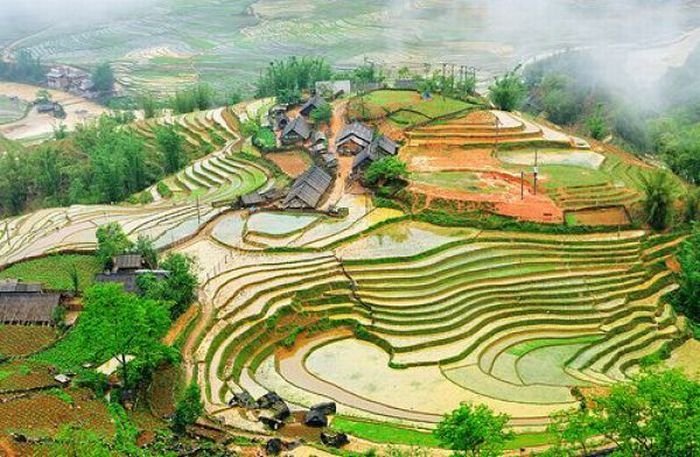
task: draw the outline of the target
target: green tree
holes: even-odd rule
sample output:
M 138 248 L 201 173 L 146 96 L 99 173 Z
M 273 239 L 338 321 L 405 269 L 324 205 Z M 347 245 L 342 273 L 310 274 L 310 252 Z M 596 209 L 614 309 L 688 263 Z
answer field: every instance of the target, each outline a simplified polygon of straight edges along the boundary
M 191 257 L 178 253 L 171 253 L 160 263 L 160 268 L 169 272 L 168 276 L 162 280 L 158 280 L 152 275 L 144 275 L 139 278 L 139 286 L 146 297 L 165 302 L 169 304 L 171 317 L 175 318 L 180 315 L 196 300 L 198 281 L 195 272 L 195 262 Z
M 665 371 L 647 372 L 630 382 L 618 383 L 612 387 L 609 395 L 592 398 L 593 407 L 590 412 L 571 411 L 561 419 L 569 422 L 562 430 L 569 435 L 559 434 L 564 446 L 558 446 L 558 453 L 553 452 L 548 455 L 580 455 L 577 451 L 577 442 L 589 441 L 582 438 L 593 433 L 616 445 L 615 457 L 638 457 L 695 456 L 700 452 L 700 384 L 691 380 L 678 371 Z
M 261 74 L 256 84 L 257 88 L 256 97 L 266 97 L 275 96 L 280 103 L 294 104 L 299 102 L 302 91 L 314 89 L 315 82 L 332 79 L 333 73 L 329 64 L 323 58 L 307 57 L 298 58 L 293 56 L 288 58 L 271 62 Z
M 513 438 L 513 433 L 505 430 L 509 417 L 503 414 L 496 414 L 485 405 L 474 406 L 469 404 L 462 404 L 459 408 L 444 417 L 433 433 L 443 445 L 453 451 L 453 455 L 457 457 L 496 457 L 502 455 L 506 442 Z
M 169 125 L 159 127 L 156 131 L 156 141 L 162 156 L 163 167 L 168 174 L 177 172 L 185 164 L 186 160 L 183 144 L 183 138 L 176 130 L 174 126 Z
M 664 230 L 668 225 L 672 216 L 673 206 L 671 181 L 668 173 L 661 171 L 656 171 L 642 178 L 642 188 L 644 195 L 644 200 L 643 205 L 646 222 L 655 230 Z
M 489 88 L 489 97 L 496 107 L 501 110 L 510 111 L 518 109 L 522 103 L 527 92 L 526 87 L 522 79 L 518 73 L 519 68 L 515 69 L 501 77 L 497 77 L 494 82 Z
M 315 109 L 310 113 L 310 117 L 313 122 L 317 124 L 324 123 L 330 123 L 332 116 L 332 106 L 328 103 L 325 104 Z
M 370 165 L 365 173 L 365 181 L 370 185 L 376 185 L 381 186 L 388 182 L 394 181 L 408 176 L 408 172 L 406 163 L 402 161 L 397 157 L 393 156 L 389 156 L 376 161 Z
M 177 403 L 174 416 L 173 417 L 173 428 L 176 432 L 180 433 L 184 432 L 187 426 L 195 423 L 197 419 L 201 416 L 204 410 L 199 386 L 193 381 L 185 390 L 182 396 Z
M 603 108 L 602 104 L 598 104 L 593 114 L 587 119 L 586 123 L 591 137 L 597 140 L 603 140 L 607 134 L 608 130 L 607 123 L 605 116 L 603 112 Z
M 113 71 L 111 66 L 108 62 L 104 62 L 96 67 L 92 74 L 92 81 L 94 85 L 95 90 L 100 92 L 107 93 L 112 91 L 114 87 L 115 79 Z
M 50 92 L 46 89 L 39 89 L 36 93 L 35 97 L 37 102 L 41 103 L 45 103 L 53 101 L 52 100 L 52 96 Z
M 153 240 L 147 236 L 140 234 L 137 239 L 136 243 L 134 247 L 135 252 L 142 256 L 146 264 L 150 269 L 157 269 L 159 264 L 158 259 L 158 253 L 155 247 Z
M 696 225 L 691 234 L 682 244 L 679 252 L 677 256 L 681 269 L 677 276 L 679 285 L 680 286 L 674 297 L 674 302 L 679 310 L 695 321 L 700 323 L 700 225 Z
M 140 109 L 143 111 L 145 119 L 150 119 L 156 116 L 157 112 L 158 106 L 156 99 L 150 94 L 141 94 L 137 99 L 137 103 Z
M 111 258 L 129 251 L 133 247 L 133 243 L 129 240 L 119 224 L 114 221 L 98 228 L 96 232 L 97 244 L 97 248 L 96 255 L 104 267 L 108 267 L 111 262 Z
M 125 387 L 133 386 L 139 380 L 137 376 L 130 376 L 127 366 L 129 354 L 140 360 L 141 365 L 156 363 L 156 355 L 162 354 L 164 348 L 160 340 L 167 331 L 171 322 L 167 306 L 161 302 L 142 298 L 125 292 L 120 284 L 98 284 L 87 290 L 84 299 L 85 307 L 80 320 L 80 329 L 77 334 L 79 341 L 94 353 L 90 360 L 94 362 L 116 357 L 119 362 Z

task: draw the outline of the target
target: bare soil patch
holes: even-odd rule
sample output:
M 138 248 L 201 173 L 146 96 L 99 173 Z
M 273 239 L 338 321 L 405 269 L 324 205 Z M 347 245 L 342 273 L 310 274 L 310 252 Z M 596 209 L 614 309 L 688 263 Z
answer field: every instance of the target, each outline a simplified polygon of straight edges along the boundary
M 50 371 L 48 366 L 39 363 L 22 360 L 14 360 L 0 365 L 0 392 L 12 392 L 35 389 L 54 386 L 58 385 Z
M 34 326 L 12 325 L 2 325 L 0 328 L 0 356 L 11 357 L 20 357 L 29 355 L 39 351 L 56 341 L 59 335 L 58 331 L 54 327 Z
M 270 160 L 282 169 L 283 172 L 293 178 L 296 178 L 309 168 L 311 164 L 311 159 L 305 151 L 291 151 L 289 152 L 282 152 L 265 154 L 265 157 Z
M 613 226 L 626 225 L 630 223 L 627 213 L 623 207 L 614 207 L 608 208 L 574 211 L 566 212 L 566 220 L 568 224 L 573 225 L 596 226 Z

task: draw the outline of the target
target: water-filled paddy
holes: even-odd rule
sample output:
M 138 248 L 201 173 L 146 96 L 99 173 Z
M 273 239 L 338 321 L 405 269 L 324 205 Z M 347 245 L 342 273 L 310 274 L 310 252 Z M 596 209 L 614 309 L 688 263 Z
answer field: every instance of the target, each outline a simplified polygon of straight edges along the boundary
M 272 235 L 286 235 L 300 230 L 308 226 L 317 220 L 320 216 L 313 214 L 294 214 L 274 212 L 260 212 L 252 215 L 247 222 L 247 230 Z

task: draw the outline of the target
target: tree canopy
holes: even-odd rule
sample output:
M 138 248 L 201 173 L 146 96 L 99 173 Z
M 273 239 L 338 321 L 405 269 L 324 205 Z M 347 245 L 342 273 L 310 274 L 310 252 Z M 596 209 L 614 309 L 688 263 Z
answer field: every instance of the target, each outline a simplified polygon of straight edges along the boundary
M 180 253 L 171 253 L 160 263 L 160 268 L 169 272 L 168 276 L 164 279 L 157 279 L 152 275 L 141 275 L 138 283 L 145 296 L 166 303 L 170 309 L 171 317 L 175 318 L 184 312 L 196 299 L 198 281 L 194 269 L 195 263 L 193 259 Z
M 496 414 L 485 405 L 462 404 L 459 408 L 444 417 L 435 430 L 434 434 L 444 446 L 452 450 L 455 457 L 496 457 L 501 455 L 507 441 L 513 437 L 513 433 L 505 430 L 509 417 L 503 414 Z
M 368 168 L 365 174 L 365 181 L 370 185 L 383 185 L 384 183 L 393 181 L 407 176 L 408 172 L 406 163 L 402 161 L 397 157 L 393 156 L 389 156 L 373 162 Z
M 526 87 L 522 79 L 518 73 L 518 69 L 516 69 L 500 77 L 495 78 L 494 82 L 489 88 L 489 97 L 496 107 L 501 110 L 510 111 L 518 109 L 521 105 L 526 94 Z
M 655 171 L 642 179 L 642 189 L 644 193 L 644 200 L 643 204 L 646 221 L 654 230 L 664 230 L 668 225 L 672 216 L 673 206 L 671 181 L 668 173 L 661 171 Z
M 109 265 L 113 257 L 124 253 L 128 251 L 133 247 L 133 243 L 129 239 L 117 222 L 112 222 L 98 228 L 96 232 L 97 244 L 97 248 L 96 255 L 104 267 Z
M 92 81 L 96 90 L 100 92 L 107 93 L 112 92 L 114 88 L 115 79 L 112 67 L 108 62 L 104 62 L 96 67 L 92 74 Z
M 298 58 L 293 56 L 288 58 L 271 62 L 261 74 L 256 85 L 257 86 L 256 97 L 263 97 L 276 96 L 280 103 L 294 104 L 300 102 L 302 91 L 313 89 L 316 82 L 331 79 L 333 74 L 330 66 L 324 58 L 304 57 Z
M 675 295 L 674 300 L 676 307 L 690 318 L 696 322 L 700 322 L 700 225 L 696 224 L 691 235 L 683 242 L 677 257 L 682 269 L 677 276 L 679 284 L 679 288 Z

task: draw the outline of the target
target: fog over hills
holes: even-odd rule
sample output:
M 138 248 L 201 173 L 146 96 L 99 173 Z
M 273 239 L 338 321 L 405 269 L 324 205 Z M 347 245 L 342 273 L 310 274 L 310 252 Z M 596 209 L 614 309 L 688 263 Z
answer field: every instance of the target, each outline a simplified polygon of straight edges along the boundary
M 166 62 L 182 74 L 187 73 L 216 82 L 222 72 L 241 83 L 250 81 L 259 67 L 274 58 L 292 54 L 320 54 L 338 65 L 352 65 L 367 59 L 397 67 L 405 65 L 420 67 L 425 63 L 438 64 L 446 62 L 477 67 L 484 78 L 522 62 L 568 48 L 592 48 L 611 61 L 615 73 L 626 69 L 641 84 L 651 85 L 670 66 L 681 65 L 700 40 L 700 2 L 696 0 L 529 0 L 384 0 L 380 1 L 314 0 L 188 0 L 175 2 L 163 0 L 114 0 L 95 2 L 84 0 L 28 0 L 21 2 L 3 0 L 0 15 L 0 43 L 15 44 L 11 50 L 26 48 L 45 60 L 88 66 L 99 60 L 121 61 L 121 72 L 135 78 L 157 79 L 152 67 L 154 57 L 163 56 L 187 60 L 180 65 L 176 60 Z

